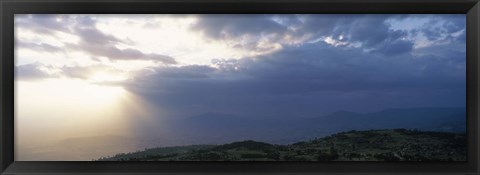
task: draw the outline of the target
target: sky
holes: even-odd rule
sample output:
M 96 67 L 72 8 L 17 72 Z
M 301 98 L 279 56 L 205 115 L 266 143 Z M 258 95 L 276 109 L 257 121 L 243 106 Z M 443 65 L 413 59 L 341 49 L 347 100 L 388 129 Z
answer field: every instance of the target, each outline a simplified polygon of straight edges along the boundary
M 47 142 L 44 136 L 53 139 L 90 135 L 116 133 L 129 133 L 147 123 L 161 126 L 159 119 L 184 118 L 210 112 L 224 113 L 257 118 L 276 118 L 315 117 L 341 110 L 360 112 L 370 112 L 393 108 L 438 107 L 464 107 L 466 103 L 466 67 L 465 18 L 464 14 L 406 15 L 337 15 L 319 14 L 283 15 L 267 14 L 230 15 L 45 15 L 16 14 L 15 19 L 15 99 L 16 111 L 15 116 L 17 143 L 38 142 Z

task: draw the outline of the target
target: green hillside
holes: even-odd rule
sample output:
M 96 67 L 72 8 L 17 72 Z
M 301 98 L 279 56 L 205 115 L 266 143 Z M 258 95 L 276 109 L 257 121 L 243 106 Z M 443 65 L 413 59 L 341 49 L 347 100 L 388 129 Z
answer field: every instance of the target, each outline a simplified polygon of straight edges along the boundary
M 297 143 L 289 145 L 274 145 L 262 142 L 258 142 L 250 140 L 221 145 L 198 145 L 149 149 L 137 152 L 117 155 L 110 157 L 98 159 L 101 161 L 466 161 L 466 139 L 465 134 L 434 132 L 426 132 L 413 130 L 399 129 L 393 130 L 384 130 L 352 131 L 339 133 L 325 137 Z

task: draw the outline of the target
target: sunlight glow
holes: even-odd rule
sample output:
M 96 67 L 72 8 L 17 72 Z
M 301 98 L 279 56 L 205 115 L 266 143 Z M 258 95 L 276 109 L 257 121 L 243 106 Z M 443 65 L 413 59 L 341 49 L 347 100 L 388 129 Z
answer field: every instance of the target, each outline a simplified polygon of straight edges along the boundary
M 134 151 L 139 148 L 128 146 L 114 148 L 97 153 L 98 150 L 85 151 L 84 154 L 76 154 L 67 147 L 60 149 L 49 149 L 56 143 L 69 143 L 68 140 L 74 138 L 91 138 L 108 136 L 131 137 L 135 134 L 136 129 L 132 127 L 132 122 L 139 121 L 148 120 L 144 103 L 137 97 L 130 93 L 120 86 L 103 85 L 82 80 L 76 79 L 45 79 L 41 81 L 15 81 L 15 141 L 16 148 L 15 153 L 15 160 L 90 160 L 95 157 L 108 155 L 128 151 Z M 90 144 L 111 144 L 109 140 L 101 140 Z M 89 145 L 89 140 L 84 142 Z M 112 80 L 106 76 L 105 79 Z
M 54 138 L 58 139 L 71 137 L 77 135 L 96 135 L 101 131 L 106 131 L 113 132 L 117 130 L 111 127 L 121 128 L 124 124 L 121 104 L 125 102 L 126 92 L 122 87 L 104 86 L 90 83 L 80 80 L 58 79 L 51 79 L 39 82 L 16 82 L 15 104 L 16 106 L 15 116 L 17 128 L 20 134 L 25 137 L 19 137 L 27 140 L 17 140 L 20 141 L 31 141 L 32 136 L 37 137 L 44 134 L 49 136 L 44 138 Z
M 95 74 L 89 79 L 93 82 L 114 82 L 123 81 L 127 79 L 127 78 L 128 77 L 117 74 L 113 74 L 104 72 L 99 72 Z

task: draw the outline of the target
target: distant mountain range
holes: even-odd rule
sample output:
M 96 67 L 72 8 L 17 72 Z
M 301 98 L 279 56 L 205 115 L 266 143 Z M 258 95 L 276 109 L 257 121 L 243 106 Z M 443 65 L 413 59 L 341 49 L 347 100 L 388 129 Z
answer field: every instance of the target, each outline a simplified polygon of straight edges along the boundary
M 330 136 L 287 145 L 277 145 L 249 140 L 220 145 L 199 145 L 153 148 L 142 151 L 118 154 L 111 157 L 106 157 L 98 159 L 100 161 L 466 161 L 466 134 L 435 132 L 429 132 L 401 129 L 385 130 L 351 131 L 338 133 Z
M 463 108 L 409 108 L 407 109 L 390 109 L 372 113 L 358 113 L 346 111 L 338 111 L 329 115 L 317 117 L 285 120 L 287 119 L 258 119 L 219 113 L 208 113 L 184 119 L 174 120 L 167 121 L 170 127 L 178 137 L 190 140 L 196 144 L 217 144 L 240 140 L 255 140 L 278 144 L 287 144 L 296 142 L 314 137 L 319 137 L 343 131 L 354 130 L 386 129 L 397 128 L 415 129 L 429 131 L 435 131 L 461 133 L 465 133 L 466 123 L 466 110 Z

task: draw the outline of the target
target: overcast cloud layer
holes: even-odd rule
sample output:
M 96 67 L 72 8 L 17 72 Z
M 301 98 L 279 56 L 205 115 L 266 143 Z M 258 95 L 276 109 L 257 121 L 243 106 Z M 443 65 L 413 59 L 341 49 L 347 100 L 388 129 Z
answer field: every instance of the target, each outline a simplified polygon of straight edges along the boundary
M 465 15 L 180 15 L 122 15 L 16 15 L 16 22 L 16 79 L 22 81 L 41 81 L 48 78 L 60 78 L 88 80 L 97 72 L 106 72 L 113 77 L 125 77 L 91 82 L 107 86 L 119 86 L 138 96 L 152 106 L 158 106 L 158 113 L 170 117 L 184 117 L 210 112 L 219 112 L 247 116 L 288 118 L 297 117 L 314 117 L 340 110 L 367 112 L 391 108 L 422 107 L 464 107 L 466 99 L 465 36 Z

